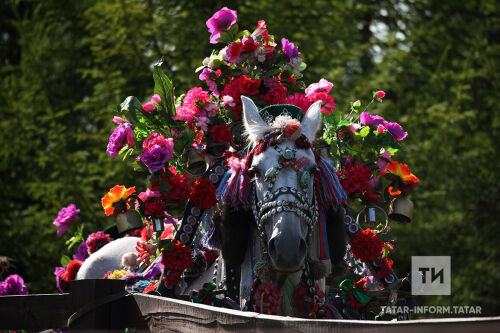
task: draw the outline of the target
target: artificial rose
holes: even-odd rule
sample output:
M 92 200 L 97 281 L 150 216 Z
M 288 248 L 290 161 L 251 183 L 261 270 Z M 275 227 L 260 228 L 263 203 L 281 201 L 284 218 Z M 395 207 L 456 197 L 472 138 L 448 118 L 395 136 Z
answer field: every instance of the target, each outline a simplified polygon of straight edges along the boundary
M 254 52 L 259 48 L 259 44 L 255 42 L 252 38 L 253 37 L 244 37 L 242 41 L 243 46 L 242 51 L 243 53 L 247 53 Z
M 163 168 L 166 162 L 171 158 L 172 152 L 165 149 L 158 145 L 153 145 L 152 147 L 140 155 L 142 161 L 147 167 L 151 173 L 157 172 Z
M 174 147 L 174 143 L 172 138 L 166 138 L 159 134 L 155 132 L 154 132 L 150 134 L 149 134 L 147 138 L 143 141 L 143 151 L 147 151 L 155 145 L 157 145 L 164 149 L 169 151 L 172 152 Z
M 260 79 L 252 79 L 245 75 L 242 75 L 240 81 L 240 90 L 241 94 L 254 95 L 258 94 L 261 81 Z
M 212 138 L 215 143 L 229 142 L 233 140 L 233 137 L 228 127 L 224 125 L 216 125 L 212 126 L 211 131 Z
M 358 232 L 352 237 L 351 242 L 351 252 L 355 258 L 359 259 L 363 262 L 368 263 L 373 261 L 377 259 L 382 253 L 384 247 L 384 243 L 382 241 L 377 235 L 372 232 L 370 228 L 365 229 L 365 230 Z
M 308 96 L 314 93 L 323 92 L 329 93 L 330 91 L 333 87 L 333 83 L 330 82 L 322 78 L 319 82 L 315 83 L 312 84 L 307 87 L 305 91 L 306 96 Z
M 126 143 L 131 148 L 134 144 L 133 139 L 135 135 L 130 123 L 124 122 L 115 128 L 113 132 L 109 138 L 109 141 L 106 152 L 110 157 L 116 157 Z M 122 118 L 116 117 L 117 118 L 121 119 Z
M 231 27 L 237 20 L 237 12 L 226 7 L 224 7 L 214 14 L 210 19 L 206 21 L 206 25 L 211 33 L 210 40 L 210 44 L 217 44 L 222 32 L 224 31 L 228 31 Z

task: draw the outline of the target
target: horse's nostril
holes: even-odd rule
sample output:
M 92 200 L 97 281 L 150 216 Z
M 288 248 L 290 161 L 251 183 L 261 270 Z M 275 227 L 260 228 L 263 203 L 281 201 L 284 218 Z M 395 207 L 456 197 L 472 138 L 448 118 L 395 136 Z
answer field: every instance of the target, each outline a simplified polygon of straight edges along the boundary
M 303 239 L 301 239 L 299 245 L 299 255 L 304 254 L 306 254 L 307 250 L 307 248 L 306 241 Z

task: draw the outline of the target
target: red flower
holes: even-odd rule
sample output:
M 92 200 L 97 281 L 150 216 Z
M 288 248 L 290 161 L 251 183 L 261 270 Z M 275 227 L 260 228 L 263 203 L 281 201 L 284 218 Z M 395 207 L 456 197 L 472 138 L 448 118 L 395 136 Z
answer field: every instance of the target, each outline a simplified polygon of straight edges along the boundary
M 182 272 L 193 264 L 193 260 L 190 248 L 183 243 L 175 240 L 173 251 L 168 251 L 166 250 L 162 251 L 162 263 L 166 269 L 178 272 Z
M 156 281 L 156 282 L 151 283 L 141 292 L 144 294 L 146 294 L 150 291 L 156 290 L 158 286 L 159 282 L 160 281 Z
M 163 276 L 163 281 L 168 288 L 170 288 L 176 286 L 181 280 L 181 272 L 177 272 L 173 271 L 171 272 L 169 272 L 169 274 Z
M 236 42 L 231 44 L 230 44 L 227 49 L 227 60 L 232 63 L 237 63 L 241 60 L 240 55 L 243 50 L 243 44 L 240 42 Z
M 300 313 L 304 314 L 309 317 L 312 314 L 318 311 L 319 307 L 315 299 L 308 294 L 307 289 L 303 285 L 299 285 L 295 290 L 293 297 L 294 299 L 294 306 L 298 311 Z M 319 287 L 318 283 L 315 283 L 316 294 L 319 298 L 323 298 L 325 295 L 323 291 Z M 306 297 L 312 301 L 306 302 Z M 308 308 L 305 303 L 308 303 Z
M 243 47 L 242 52 L 245 53 L 254 52 L 258 49 L 259 45 L 258 43 L 254 42 L 254 41 L 251 36 L 250 38 L 244 38 L 242 42 L 243 42 Z
M 66 267 L 64 272 L 60 275 L 60 278 L 64 281 L 68 283 L 74 280 L 83 262 L 75 259 L 70 261 Z
M 224 125 L 213 125 L 211 129 L 212 138 L 214 142 L 219 143 L 224 142 L 228 142 L 233 140 L 233 137 L 228 127 Z
M 311 103 L 304 94 L 298 93 L 294 93 L 296 94 L 287 97 L 286 103 L 295 105 L 301 108 L 304 114 L 306 113 L 308 109 L 311 105 Z
M 267 101 L 266 105 L 281 104 L 286 103 L 286 88 L 280 83 L 276 81 L 274 88 L 270 88 L 270 91 L 266 94 L 262 94 L 258 97 Z
M 307 97 L 311 103 L 321 100 L 322 102 L 321 112 L 326 113 L 324 114 L 328 115 L 334 111 L 335 111 L 336 107 L 335 103 L 334 102 L 334 98 L 326 92 L 322 91 L 318 91 L 308 95 Z
M 195 183 L 191 190 L 190 197 L 191 201 L 197 206 L 202 209 L 209 209 L 217 204 L 216 193 L 216 189 L 209 179 L 202 178 L 195 181 Z
M 136 251 L 140 254 L 139 261 L 146 263 L 146 265 L 150 266 L 150 256 L 156 253 L 156 245 L 150 244 L 146 242 L 142 242 L 138 241 L 136 247 Z
M 359 165 L 359 162 L 355 162 L 354 164 L 344 166 L 341 171 L 336 172 L 343 189 L 349 197 L 352 193 L 362 193 L 366 191 L 368 187 L 368 183 L 372 176 L 371 170 L 365 165 Z
M 166 197 L 167 200 L 174 200 L 183 201 L 187 199 L 191 190 L 191 187 L 189 179 L 187 175 L 182 175 L 175 172 L 174 171 L 174 175 L 171 179 L 165 176 L 165 178 L 168 183 L 169 187 L 168 194 Z
M 379 267 L 379 269 L 377 273 L 377 277 L 380 279 L 388 278 L 392 273 L 393 275 L 392 264 L 393 266 L 393 261 L 388 259 L 387 257 L 384 257 L 376 261 Z
M 355 257 L 366 263 L 376 260 L 382 253 L 384 246 L 384 244 L 380 238 L 372 232 L 370 228 L 369 228 L 357 233 L 352 237 L 351 242 L 351 252 Z
M 367 190 L 362 196 L 363 199 L 369 200 L 375 202 L 380 202 L 378 195 L 369 190 Z
M 226 83 L 221 93 L 221 96 L 229 96 L 233 98 L 233 106 L 229 105 L 232 111 L 236 114 L 238 119 L 240 118 L 240 114 L 242 110 L 241 94 L 240 87 L 241 76 L 230 78 L 230 82 Z
M 261 82 L 261 80 L 259 79 L 252 79 L 245 75 L 241 75 L 240 84 L 240 90 L 241 94 L 255 95 L 259 93 L 258 87 L 259 89 Z

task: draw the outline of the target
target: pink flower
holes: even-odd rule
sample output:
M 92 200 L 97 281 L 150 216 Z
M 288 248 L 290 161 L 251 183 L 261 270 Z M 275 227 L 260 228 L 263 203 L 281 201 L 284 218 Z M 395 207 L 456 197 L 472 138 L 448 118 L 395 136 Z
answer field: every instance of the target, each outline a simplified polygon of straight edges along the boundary
M 231 27 L 237 20 L 237 12 L 226 7 L 224 7 L 214 14 L 210 19 L 206 21 L 206 25 L 211 33 L 210 39 L 210 43 L 217 44 L 222 31 L 228 31 Z
M 402 126 L 395 122 L 391 122 L 383 121 L 383 123 L 384 127 L 388 130 L 395 139 L 397 141 L 401 141 L 407 137 L 408 133 L 403 130 Z
M 360 120 L 362 124 L 367 125 L 375 125 L 382 124 L 384 121 L 381 117 L 377 115 L 373 116 L 370 114 L 366 112 L 362 112 L 360 116 Z
M 322 78 L 319 82 L 315 83 L 312 84 L 307 87 L 305 91 L 306 96 L 308 96 L 314 93 L 320 92 L 324 92 L 329 93 L 330 91 L 333 87 L 333 83 L 330 82 Z
M 222 97 L 222 101 L 221 105 L 224 106 L 234 107 L 235 105 L 233 97 L 229 96 L 230 95 L 226 95 Z
M 124 121 L 123 120 L 121 117 L 114 116 L 112 121 L 116 124 L 123 124 Z
M 389 164 L 388 159 L 390 162 L 391 152 L 386 150 L 381 154 L 380 153 L 380 157 L 377 161 L 377 164 L 379 173 L 384 172 L 386 171 Z
M 258 25 L 254 32 L 251 35 L 252 38 L 256 39 L 256 37 L 261 36 L 265 34 L 267 34 L 267 29 L 266 24 L 264 20 L 260 20 L 259 22 L 258 20 Z
M 204 110 L 207 114 L 208 116 L 213 117 L 217 114 L 218 108 L 217 104 L 213 103 L 209 103 L 205 106 Z
M 189 107 L 193 109 L 198 109 L 198 112 L 206 103 L 210 102 L 210 97 L 208 92 L 203 90 L 201 87 L 194 87 L 187 92 L 186 95 L 183 100 L 183 105 Z
M 200 128 L 201 128 L 202 131 L 206 132 L 208 129 L 208 125 L 210 121 L 207 117 L 198 117 L 197 119 L 196 126 Z
M 142 109 L 144 112 L 151 113 L 151 112 L 156 110 L 158 108 L 152 103 L 154 102 L 149 101 L 142 105 Z
M 377 132 L 380 134 L 382 134 L 384 130 L 384 126 L 380 124 L 377 128 Z
M 130 148 L 135 144 L 133 140 L 135 135 L 130 123 L 124 121 L 118 117 L 114 117 L 113 121 L 115 122 L 122 121 L 122 124 L 116 127 L 111 135 L 110 135 L 106 153 L 111 157 L 115 158 L 126 143 Z
M 356 108 L 361 106 L 361 104 L 360 100 L 355 101 L 352 105 L 352 106 Z
M 151 102 L 153 102 L 157 104 L 160 104 L 161 103 L 161 99 L 159 95 L 158 94 L 154 94 L 151 99 Z
M 197 113 L 197 110 L 187 106 L 179 106 L 177 107 L 176 108 L 177 113 L 176 115 L 172 117 L 172 119 L 180 121 L 184 121 L 190 123 L 192 122 Z
M 306 113 L 308 109 L 311 105 L 311 103 L 304 94 L 298 93 L 294 93 L 296 94 L 287 97 L 286 103 L 289 104 L 295 105 L 301 108 L 304 114 Z
M 375 93 L 378 99 L 381 99 L 385 97 L 385 92 L 383 91 L 376 91 Z

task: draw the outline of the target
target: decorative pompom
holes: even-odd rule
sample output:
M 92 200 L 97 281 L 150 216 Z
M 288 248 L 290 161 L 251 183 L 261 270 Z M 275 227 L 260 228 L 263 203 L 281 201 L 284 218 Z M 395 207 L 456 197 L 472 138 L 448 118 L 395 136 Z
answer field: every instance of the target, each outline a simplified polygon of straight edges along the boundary
M 110 238 L 109 234 L 105 234 L 101 231 L 97 231 L 99 232 L 93 233 L 88 237 L 86 241 L 87 249 L 88 253 L 90 254 L 94 253 L 104 246 L 110 242 Z
M 202 178 L 195 181 L 195 183 L 191 190 L 190 197 L 191 201 L 197 206 L 202 209 L 207 209 L 211 208 L 217 204 L 216 193 L 216 188 L 209 179 Z
M 174 246 L 173 250 L 171 251 L 164 250 L 162 257 L 162 263 L 166 269 L 179 272 L 182 272 L 193 264 L 193 258 L 191 253 L 191 249 L 183 243 L 178 241 L 174 241 L 176 242 L 172 242 Z
M 138 257 L 137 253 L 133 252 L 128 252 L 122 256 L 121 262 L 122 266 L 127 267 L 133 267 L 137 265 L 137 261 Z
M 68 283 L 74 280 L 82 264 L 82 261 L 74 259 L 70 261 L 66 267 L 64 272 L 61 275 L 61 279 Z
M 370 228 L 364 230 L 357 233 L 352 237 L 350 245 L 351 245 L 351 253 L 357 258 L 366 263 L 376 260 L 382 253 L 384 244 L 380 238 L 372 232 Z
M 286 137 L 292 140 L 297 140 L 301 133 L 301 124 L 299 123 L 291 123 L 286 126 L 284 131 L 285 137 Z
M 314 280 L 319 280 L 326 276 L 327 269 L 326 265 L 321 262 L 317 261 L 316 261 L 312 264 L 311 271 L 312 275 Z

